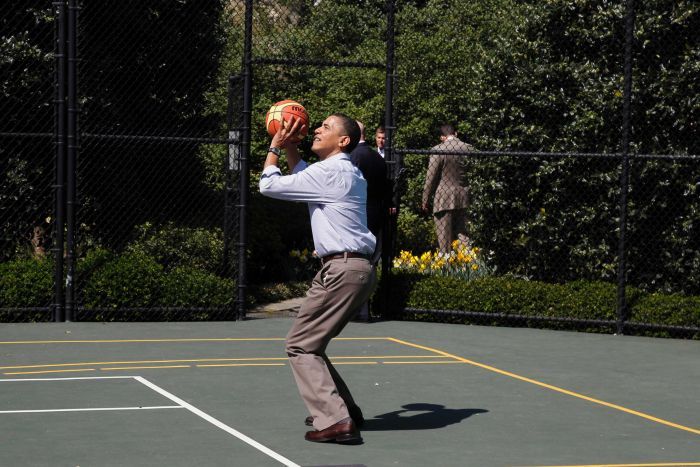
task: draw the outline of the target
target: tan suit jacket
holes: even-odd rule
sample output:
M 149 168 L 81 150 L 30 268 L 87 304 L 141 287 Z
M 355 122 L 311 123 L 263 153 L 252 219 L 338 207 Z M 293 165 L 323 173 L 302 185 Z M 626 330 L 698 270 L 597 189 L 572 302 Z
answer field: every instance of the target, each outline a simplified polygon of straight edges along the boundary
M 422 198 L 423 205 L 430 204 L 430 198 L 434 195 L 432 206 L 432 212 L 437 213 L 442 211 L 467 208 L 468 204 L 468 187 L 463 186 L 463 170 L 461 165 L 462 155 L 434 154 L 430 156 Z M 458 151 L 466 153 L 475 150 L 472 146 L 463 142 L 455 136 L 438 145 L 434 146 L 431 150 L 444 151 Z

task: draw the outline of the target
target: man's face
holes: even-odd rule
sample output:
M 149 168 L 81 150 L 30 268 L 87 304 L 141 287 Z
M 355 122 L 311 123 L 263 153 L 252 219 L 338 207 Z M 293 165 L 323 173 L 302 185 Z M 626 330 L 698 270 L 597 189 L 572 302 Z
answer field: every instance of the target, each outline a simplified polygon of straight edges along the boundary
M 377 132 L 375 136 L 375 140 L 377 148 L 382 149 L 384 148 L 385 142 L 385 132 Z
M 314 136 L 311 149 L 322 160 L 329 156 L 342 151 L 342 149 L 347 143 L 346 139 L 350 137 L 341 134 L 341 127 L 336 116 L 329 116 L 314 132 Z

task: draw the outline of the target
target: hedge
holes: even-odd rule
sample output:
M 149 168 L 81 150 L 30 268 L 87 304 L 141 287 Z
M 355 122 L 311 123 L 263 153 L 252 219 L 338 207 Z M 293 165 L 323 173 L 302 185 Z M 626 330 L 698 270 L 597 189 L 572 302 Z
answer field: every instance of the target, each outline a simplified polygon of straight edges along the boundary
M 390 303 L 392 316 L 401 316 L 406 308 L 428 310 L 460 311 L 493 314 L 492 320 L 487 314 L 474 317 L 463 314 L 412 313 L 416 319 L 479 324 L 517 324 L 558 329 L 577 329 L 589 331 L 600 331 L 600 326 L 582 324 L 577 321 L 566 322 L 565 320 L 613 321 L 617 320 L 617 288 L 615 284 L 602 282 L 576 281 L 564 284 L 553 284 L 507 277 L 486 277 L 468 281 L 456 278 L 415 274 L 396 274 L 391 280 L 392 293 Z M 630 323 L 639 323 L 700 328 L 700 297 L 676 295 L 650 294 L 628 286 L 626 295 Z M 630 331 L 636 334 L 663 336 L 668 334 L 634 329 Z M 542 320 L 545 316 L 565 319 L 557 322 Z M 700 339 L 700 333 L 691 331 L 687 334 Z M 523 317 L 520 321 L 507 316 Z
M 562 328 L 601 331 L 600 327 L 555 321 L 543 321 L 542 316 L 578 320 L 616 320 L 617 289 L 614 283 L 578 281 L 562 284 L 553 284 L 508 277 L 484 277 L 469 281 L 452 277 L 402 273 L 392 275 L 389 285 L 392 291 L 389 312 L 400 317 L 405 308 L 432 310 L 452 310 L 486 313 L 476 318 L 457 313 L 440 320 L 453 322 L 487 324 L 513 324 L 507 316 L 523 316 L 523 325 L 558 329 Z M 152 257 L 138 251 L 117 255 L 105 250 L 96 250 L 78 263 L 78 273 L 84 284 L 80 301 L 86 307 L 202 307 L 232 306 L 236 288 L 233 280 L 220 277 L 203 270 L 186 266 L 180 266 L 168 271 Z M 51 304 L 53 287 L 53 261 L 49 259 L 18 259 L 0 264 L 0 308 L 45 307 Z M 626 290 L 630 322 L 700 328 L 700 297 L 649 293 L 630 287 Z M 250 302 L 274 301 L 301 295 L 309 284 L 302 282 L 251 289 Z M 632 328 L 631 332 L 644 335 L 667 336 L 662 332 Z M 685 335 L 700 339 L 700 332 L 691 331 Z M 423 313 L 418 319 L 436 319 L 429 313 Z M 383 312 L 374 308 L 374 314 Z M 383 291 L 376 290 L 375 297 Z M 381 301 L 374 300 L 375 306 Z
M 53 272 L 54 264 L 52 260 L 48 258 L 38 259 L 26 258 L 0 264 L 0 307 L 44 307 L 52 304 L 54 284 Z

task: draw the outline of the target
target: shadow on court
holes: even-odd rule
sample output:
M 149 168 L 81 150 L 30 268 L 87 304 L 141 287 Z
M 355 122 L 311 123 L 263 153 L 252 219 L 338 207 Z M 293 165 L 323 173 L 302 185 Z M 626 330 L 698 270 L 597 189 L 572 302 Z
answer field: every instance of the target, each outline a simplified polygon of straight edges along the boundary
M 451 425 L 460 423 L 473 415 L 489 412 L 484 409 L 451 409 L 439 404 L 425 403 L 410 403 L 402 406 L 402 410 L 399 410 L 378 415 L 371 419 L 366 419 L 362 429 L 364 431 L 387 431 L 410 430 L 426 430 L 439 429 Z

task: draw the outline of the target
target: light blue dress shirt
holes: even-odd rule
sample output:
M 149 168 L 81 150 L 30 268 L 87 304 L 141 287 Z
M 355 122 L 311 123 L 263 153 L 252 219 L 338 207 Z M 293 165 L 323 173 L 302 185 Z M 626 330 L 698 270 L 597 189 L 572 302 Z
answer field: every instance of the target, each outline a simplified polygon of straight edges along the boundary
M 263 171 L 259 184 L 260 194 L 277 199 L 308 203 L 315 250 L 322 257 L 333 253 L 348 252 L 372 255 L 376 245 L 376 239 L 367 226 L 366 202 L 367 198 L 367 183 L 360 171 L 351 161 L 348 154 L 342 153 L 310 165 L 302 160 L 295 166 L 292 174 L 283 176 L 277 166 L 269 166 Z

